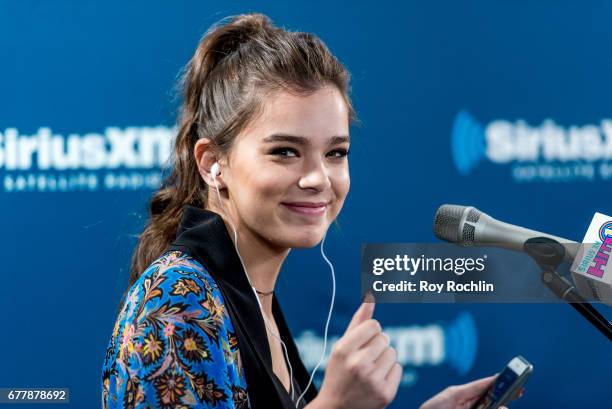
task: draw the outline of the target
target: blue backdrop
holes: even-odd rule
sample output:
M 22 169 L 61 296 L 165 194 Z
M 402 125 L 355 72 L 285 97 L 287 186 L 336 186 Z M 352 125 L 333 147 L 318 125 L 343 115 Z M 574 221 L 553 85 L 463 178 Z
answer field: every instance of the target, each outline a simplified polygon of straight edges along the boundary
M 128 274 L 129 257 L 146 219 L 146 203 L 164 170 L 160 168 L 179 102 L 173 100 L 173 87 L 179 70 L 190 58 L 200 37 L 211 24 L 228 15 L 252 11 L 267 13 L 279 26 L 317 33 L 352 72 L 353 99 L 363 124 L 352 129 L 351 191 L 339 219 L 341 229 L 332 228 L 326 242 L 327 255 L 335 263 L 339 290 L 330 334 L 340 336 L 359 302 L 359 259 L 361 242 L 433 242 L 432 216 L 442 203 L 472 204 L 499 219 L 580 241 L 595 211 L 611 215 L 609 127 L 612 61 L 610 57 L 612 4 L 600 1 L 510 1 L 332 2 L 316 1 L 291 3 L 249 2 L 75 1 L 0 1 L 0 208 L 4 257 L 0 295 L 0 387 L 69 387 L 72 408 L 99 407 L 101 365 Z M 442 388 L 495 373 L 514 356 L 521 353 L 535 365 L 535 372 L 516 408 L 612 408 L 609 390 L 612 358 L 611 344 L 567 305 L 377 305 L 375 315 L 389 331 L 406 373 L 393 408 L 414 408 Z M 307 365 L 315 365 L 332 285 L 327 266 L 316 249 L 292 250 L 279 281 L 280 299 Z M 612 308 L 599 306 L 610 318 Z

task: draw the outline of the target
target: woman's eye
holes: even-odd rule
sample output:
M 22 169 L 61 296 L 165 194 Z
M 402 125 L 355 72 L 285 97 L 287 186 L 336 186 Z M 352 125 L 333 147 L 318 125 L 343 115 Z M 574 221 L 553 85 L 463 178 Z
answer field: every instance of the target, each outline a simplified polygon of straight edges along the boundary
M 299 157 L 299 153 L 296 149 L 287 147 L 278 148 L 274 149 L 270 152 L 273 155 L 284 157 Z M 350 153 L 348 149 L 337 149 L 328 153 L 327 157 L 328 156 L 335 158 L 342 158 L 346 156 Z
M 336 149 L 338 150 L 331 151 L 330 154 L 334 154 L 332 156 L 336 158 L 341 158 L 349 155 L 350 151 L 346 149 Z
M 285 148 L 277 148 L 272 150 L 271 153 L 272 155 L 276 155 L 284 157 L 297 157 L 298 153 L 295 149 L 291 148 L 283 147 Z M 295 155 L 290 155 L 286 154 L 288 152 L 289 152 Z

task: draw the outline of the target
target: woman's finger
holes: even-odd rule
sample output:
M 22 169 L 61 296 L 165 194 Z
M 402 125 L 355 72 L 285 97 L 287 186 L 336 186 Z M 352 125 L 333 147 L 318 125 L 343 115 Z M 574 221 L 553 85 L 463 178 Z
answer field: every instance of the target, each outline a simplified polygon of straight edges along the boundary
M 362 346 L 358 353 L 361 359 L 368 362 L 375 362 L 387 348 L 389 345 L 389 336 L 383 332 L 382 332 L 371 338 L 368 343 Z
M 493 375 L 488 377 L 473 381 L 466 384 L 462 385 L 456 387 L 456 396 L 454 397 L 457 401 L 461 401 L 470 400 L 480 396 L 494 381 L 497 375 Z
M 383 378 L 387 378 L 390 372 L 394 366 L 397 362 L 397 354 L 395 350 L 391 348 L 387 348 L 374 363 L 375 368 L 372 374 L 376 379 Z
M 369 319 L 352 328 L 351 331 L 347 331 L 339 341 L 347 351 L 355 351 L 367 344 L 374 337 L 381 333 L 382 327 L 378 321 L 374 319 Z
M 364 298 L 364 300 L 360 306 L 354 314 L 345 332 L 345 333 L 357 326 L 361 323 L 373 317 L 373 315 L 375 304 L 373 301 L 373 296 L 368 293 Z
M 391 369 L 388 373 L 385 379 L 384 388 L 384 393 L 389 395 L 391 400 L 394 398 L 401 380 L 403 372 L 403 368 L 399 363 L 395 363 Z

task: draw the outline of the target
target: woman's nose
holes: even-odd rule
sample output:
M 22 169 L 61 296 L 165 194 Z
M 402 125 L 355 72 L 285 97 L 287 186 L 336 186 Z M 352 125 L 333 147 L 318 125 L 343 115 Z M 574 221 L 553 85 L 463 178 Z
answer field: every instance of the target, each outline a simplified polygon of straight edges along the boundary
M 304 189 L 310 188 L 319 191 L 323 191 L 331 186 L 331 182 L 328 173 L 327 169 L 323 163 L 321 162 L 315 164 L 311 164 L 306 170 L 305 174 L 300 178 L 299 182 L 299 186 Z

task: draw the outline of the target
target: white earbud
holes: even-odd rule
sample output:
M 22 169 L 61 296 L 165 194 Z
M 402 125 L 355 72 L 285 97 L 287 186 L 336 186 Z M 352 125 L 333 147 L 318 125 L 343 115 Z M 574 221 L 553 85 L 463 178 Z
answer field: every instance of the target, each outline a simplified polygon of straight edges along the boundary
M 218 162 L 215 162 L 211 167 L 210 171 L 213 178 L 214 180 L 218 174 L 219 176 L 220 170 L 220 168 Z

